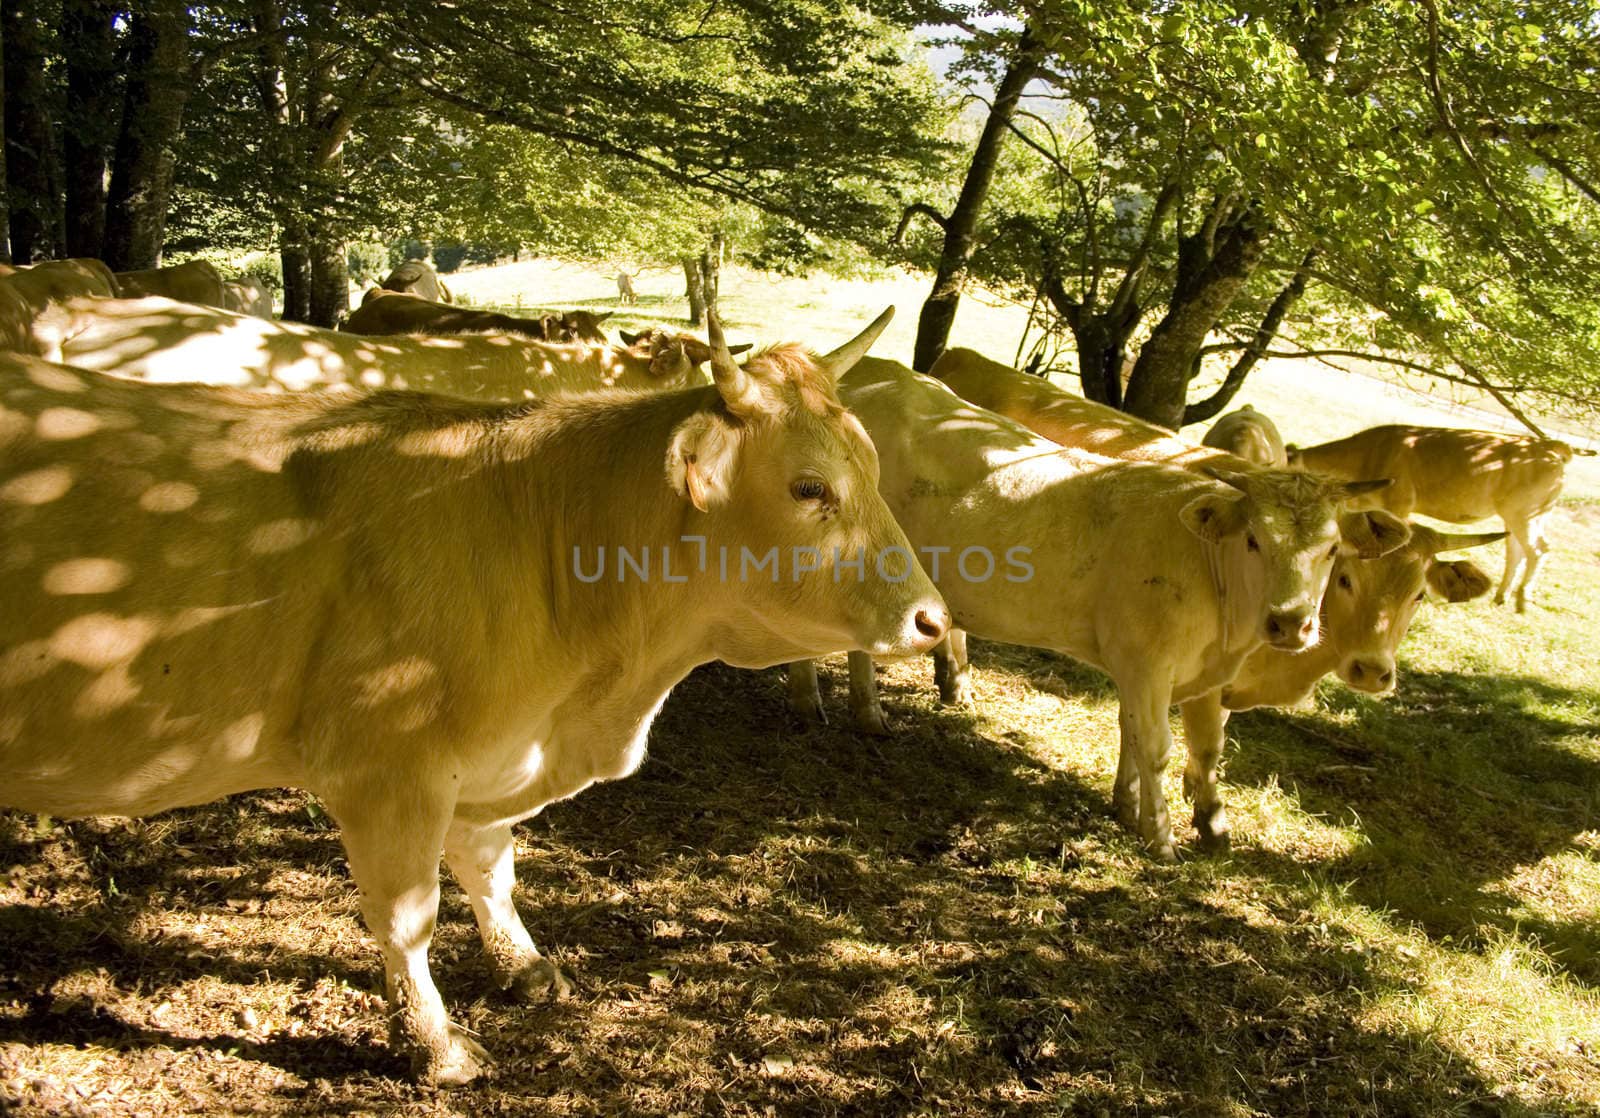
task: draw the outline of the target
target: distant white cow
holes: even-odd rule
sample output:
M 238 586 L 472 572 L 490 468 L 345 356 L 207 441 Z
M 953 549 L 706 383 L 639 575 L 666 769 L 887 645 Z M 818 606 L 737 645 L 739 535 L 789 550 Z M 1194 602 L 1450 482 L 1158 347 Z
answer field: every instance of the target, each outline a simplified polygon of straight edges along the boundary
M 625 271 L 617 273 L 616 279 L 619 301 L 622 305 L 635 305 L 639 302 L 633 282 L 633 276 L 629 273 Z

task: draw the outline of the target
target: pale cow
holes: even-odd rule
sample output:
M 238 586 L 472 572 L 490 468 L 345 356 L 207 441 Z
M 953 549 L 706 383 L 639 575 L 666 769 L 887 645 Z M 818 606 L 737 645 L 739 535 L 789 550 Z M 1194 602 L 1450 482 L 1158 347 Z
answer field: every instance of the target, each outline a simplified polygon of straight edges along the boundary
M 122 376 L 171 383 L 193 382 L 244 387 L 294 390 L 341 385 L 371 388 L 409 388 L 486 399 L 518 399 L 555 391 L 615 387 L 666 389 L 707 383 L 701 364 L 711 355 L 706 343 L 684 336 L 655 335 L 647 346 L 623 348 L 589 343 L 545 343 L 512 336 L 370 337 L 263 319 L 214 308 L 150 298 L 135 300 L 74 299 L 56 306 L 34 321 L 33 334 L 37 351 L 52 360 Z
M 365 295 L 360 306 L 351 314 L 340 328 L 347 332 L 378 336 L 399 335 L 452 335 L 472 333 L 495 333 L 516 334 L 530 339 L 557 342 L 585 341 L 602 343 L 607 340 L 600 326 L 613 312 L 597 314 L 588 311 L 574 310 L 528 318 L 434 302 L 417 296 L 373 287 Z
M 394 269 L 379 285 L 383 289 L 415 295 L 434 302 L 453 303 L 453 297 L 433 266 L 424 260 L 412 258 L 405 261 Z
M 158 296 L 178 301 L 228 309 L 228 299 L 223 278 L 215 266 L 203 260 L 192 260 L 180 264 L 149 269 L 116 273 L 117 290 L 123 297 L 132 298 Z
M 1208 468 L 1212 476 L 1158 463 L 1118 460 L 1059 446 L 1008 420 L 963 401 L 942 384 L 889 361 L 868 360 L 841 383 L 841 397 L 865 425 L 880 453 L 882 492 L 949 602 L 955 626 L 990 639 L 1059 651 L 1105 671 L 1119 688 L 1123 753 L 1133 771 L 1119 776 L 1115 799 L 1120 814 L 1162 859 L 1174 857 L 1173 834 L 1160 780 L 1171 750 L 1169 707 L 1219 692 L 1260 644 L 1296 652 L 1317 642 L 1318 605 L 1335 558 L 1340 552 L 1377 557 L 1406 541 L 1405 523 L 1381 511 L 1339 518 L 1340 502 L 1387 482 L 1335 482 L 1302 472 Z M 1225 820 L 1217 790 L 1218 755 L 1199 753 L 1191 742 L 1189 763 L 1197 770 L 1196 820 L 1203 842 L 1225 840 Z M 852 699 L 859 722 L 882 725 L 868 660 L 858 656 L 852 662 Z M 791 697 L 802 714 L 819 710 L 814 667 L 791 668 Z
M 267 284 L 257 277 L 247 276 L 224 281 L 224 309 L 269 320 L 274 318 L 274 296 Z
M 794 345 L 775 347 L 736 367 L 713 323 L 715 386 L 675 393 L 609 393 L 494 405 L 411 393 L 289 395 L 123 381 L 18 356 L 0 359 L 0 805 L 59 816 L 148 814 L 260 787 L 293 786 L 316 794 L 339 825 L 365 919 L 384 955 L 392 1036 L 426 1080 L 459 1084 L 479 1072 L 485 1052 L 449 1018 L 428 968 L 441 850 L 469 900 L 498 980 L 525 997 L 568 988 L 514 912 L 513 824 L 597 781 L 625 777 L 641 763 L 650 723 L 673 684 L 711 659 L 754 668 L 843 648 L 911 655 L 943 638 L 948 615 L 933 585 L 914 567 L 904 581 L 841 576 L 830 556 L 908 547 L 877 491 L 876 455 L 862 427 L 839 405 L 834 384 L 881 328 L 881 322 L 821 359 Z M 607 546 L 660 562 L 652 578 L 589 578 L 584 550 Z M 781 554 L 784 579 L 722 577 L 717 556 Z
M 1258 465 L 1282 468 L 1288 465 L 1286 450 L 1280 433 L 1270 418 L 1246 404 L 1241 408 L 1220 417 L 1206 433 L 1201 444 L 1224 450 L 1240 458 Z
M 54 304 L 76 296 L 116 296 L 119 291 L 114 275 L 103 262 L 93 258 L 71 258 L 62 260 L 46 261 L 16 270 L 4 279 L 29 305 L 35 316 Z
M 1511 591 L 1517 612 L 1525 611 L 1526 601 L 1548 547 L 1544 532 L 1545 517 L 1560 497 L 1565 467 L 1576 451 L 1561 440 L 1459 429 L 1387 425 L 1371 428 L 1343 439 L 1288 451 L 1291 465 L 1349 478 L 1375 469 L 1396 480 L 1390 491 L 1368 497 L 1366 503 L 1408 517 L 1414 513 L 1453 523 L 1470 523 L 1498 515 L 1506 527 L 1506 566 L 1494 600 L 1499 605 Z
M 639 301 L 633 282 L 633 276 L 629 273 L 624 271 L 617 274 L 616 279 L 619 302 L 624 305 L 636 305 Z

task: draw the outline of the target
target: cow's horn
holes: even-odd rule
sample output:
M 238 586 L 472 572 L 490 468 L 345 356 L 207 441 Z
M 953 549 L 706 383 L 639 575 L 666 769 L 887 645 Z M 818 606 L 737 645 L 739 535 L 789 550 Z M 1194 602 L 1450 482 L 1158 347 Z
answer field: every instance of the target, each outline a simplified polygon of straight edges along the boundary
M 761 409 L 761 391 L 751 375 L 735 362 L 727 344 L 716 312 L 707 308 L 707 329 L 711 350 L 710 362 L 714 380 L 728 409 L 736 415 L 749 415 Z
M 853 339 L 819 359 L 818 365 L 836 381 L 851 369 L 863 358 L 893 317 L 895 307 L 889 306 L 870 324 Z
M 1475 533 L 1446 533 L 1434 531 L 1428 540 L 1429 550 L 1434 554 L 1459 550 L 1494 543 L 1504 539 L 1507 535 L 1506 531 Z

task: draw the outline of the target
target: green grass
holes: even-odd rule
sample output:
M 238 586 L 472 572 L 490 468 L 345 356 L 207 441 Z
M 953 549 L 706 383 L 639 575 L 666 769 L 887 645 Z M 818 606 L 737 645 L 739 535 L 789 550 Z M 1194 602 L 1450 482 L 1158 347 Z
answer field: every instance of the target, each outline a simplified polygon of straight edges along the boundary
M 533 932 L 579 980 L 578 997 L 557 1005 L 515 1006 L 491 990 L 464 900 L 448 886 L 433 961 L 447 1003 L 501 1060 L 497 1078 L 458 1093 L 415 1092 L 383 1050 L 379 960 L 360 924 L 336 836 L 300 794 L 265 793 L 131 824 L 0 818 L 0 970 L 0 1095 L 25 1113 L 485 1114 L 1086 1115 L 1575 1115 L 1600 1113 L 1600 652 L 1590 621 L 1600 612 L 1600 487 L 1581 469 L 1553 518 L 1546 581 L 1526 616 L 1481 603 L 1425 606 L 1403 650 L 1399 694 L 1379 703 L 1326 683 L 1308 710 L 1247 712 L 1230 721 L 1224 785 L 1236 839 L 1230 857 L 1198 857 L 1185 826 L 1180 864 L 1156 865 L 1108 816 L 1117 749 L 1115 694 L 1100 675 L 1047 652 L 973 642 L 979 713 L 938 708 L 927 662 L 886 664 L 879 676 L 895 737 L 866 740 L 845 726 L 843 660 L 829 660 L 822 676 L 832 726 L 806 730 L 787 718 L 781 674 L 704 667 L 674 691 L 652 733 L 650 757 L 638 775 L 555 806 L 519 830 L 519 902 Z M 873 286 L 752 279 L 724 293 L 735 327 L 756 340 L 842 338 L 889 300 L 903 309 L 884 352 L 907 353 L 922 281 Z M 1452 413 L 1379 380 L 1337 381 L 1285 364 L 1251 387 L 1284 425 L 1320 437 L 1391 417 L 1391 400 L 1447 423 Z M 957 327 L 1005 357 L 1016 342 L 1004 312 L 971 307 Z M 604 305 L 608 276 L 546 268 L 565 284 L 548 305 Z M 671 317 L 676 276 L 641 281 L 645 313 Z M 484 270 L 451 281 L 505 304 L 509 272 Z M 1176 765 L 1167 792 L 1183 819 Z

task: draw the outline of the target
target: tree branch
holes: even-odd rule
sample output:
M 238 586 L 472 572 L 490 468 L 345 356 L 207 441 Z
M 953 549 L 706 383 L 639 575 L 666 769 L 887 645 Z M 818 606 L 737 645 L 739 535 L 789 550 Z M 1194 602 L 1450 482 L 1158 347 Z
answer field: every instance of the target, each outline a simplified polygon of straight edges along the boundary
M 896 247 L 900 246 L 914 216 L 922 216 L 944 231 L 948 231 L 948 217 L 939 213 L 933 206 L 919 202 L 910 204 L 904 210 L 890 243 Z

